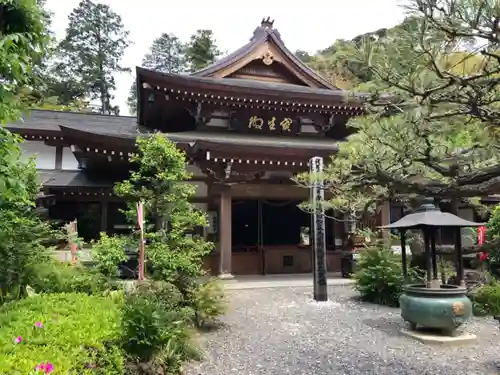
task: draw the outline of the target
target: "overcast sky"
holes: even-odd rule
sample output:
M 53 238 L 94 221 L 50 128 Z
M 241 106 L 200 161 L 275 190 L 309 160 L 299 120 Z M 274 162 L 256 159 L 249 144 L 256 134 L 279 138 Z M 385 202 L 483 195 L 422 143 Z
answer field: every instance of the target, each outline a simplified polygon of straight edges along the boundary
M 198 29 L 212 29 L 220 49 L 227 52 L 231 52 L 247 42 L 255 28 L 263 18 L 269 16 L 275 20 L 274 26 L 279 30 L 286 45 L 292 51 L 299 49 L 312 53 L 329 46 L 337 39 L 349 39 L 357 35 L 382 28 L 394 26 L 404 18 L 403 10 L 398 6 L 402 0 L 311 0 L 304 1 L 284 0 L 250 0 L 237 2 L 228 0 L 182 0 L 178 1 L 158 0 L 106 0 L 98 2 L 107 4 L 122 17 L 125 27 L 129 30 L 132 43 L 126 51 L 122 64 L 135 70 L 135 66 L 140 65 L 143 56 L 147 51 L 153 40 L 163 32 L 172 33 L 185 41 Z M 54 13 L 53 22 L 53 30 L 59 38 L 63 38 L 68 21 L 68 16 L 80 0 L 47 0 L 47 6 Z M 121 74 L 116 77 L 117 87 L 114 104 L 119 104 L 122 115 L 127 115 L 126 97 L 133 78 L 131 74 Z

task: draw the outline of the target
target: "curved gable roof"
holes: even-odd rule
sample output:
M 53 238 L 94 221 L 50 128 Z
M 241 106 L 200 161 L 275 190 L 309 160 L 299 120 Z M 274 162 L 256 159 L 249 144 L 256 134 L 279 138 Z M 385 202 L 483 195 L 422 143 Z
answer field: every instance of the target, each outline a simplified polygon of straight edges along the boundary
M 304 81 L 297 73 L 306 77 L 320 88 L 339 90 L 333 85 L 310 68 L 292 53 L 285 45 L 278 30 L 273 27 L 274 21 L 270 21 L 269 16 L 267 19 L 263 19 L 260 26 L 256 28 L 250 41 L 235 51 L 206 67 L 193 73 L 194 76 L 209 77 L 222 70 L 227 69 L 236 64 L 243 59 L 250 56 L 262 47 L 266 43 L 272 43 L 284 59 L 288 61 L 292 68 L 291 73 L 295 75 L 299 80 Z

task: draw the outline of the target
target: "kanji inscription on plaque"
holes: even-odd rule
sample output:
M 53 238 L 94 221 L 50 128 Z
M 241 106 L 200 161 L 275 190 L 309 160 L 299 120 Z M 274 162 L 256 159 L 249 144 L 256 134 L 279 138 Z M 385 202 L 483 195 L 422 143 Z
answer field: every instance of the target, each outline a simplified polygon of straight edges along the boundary
M 232 112 L 230 118 L 231 129 L 246 132 L 269 134 L 294 135 L 300 132 L 300 117 L 290 117 L 288 112 L 275 112 L 267 111 L 255 112 L 245 111 L 243 112 Z
M 282 132 L 291 132 L 292 130 L 293 120 L 288 117 L 279 118 L 275 116 L 270 117 L 272 118 L 267 119 L 260 117 L 254 115 L 254 116 L 249 117 L 248 121 L 248 125 L 247 125 L 249 129 L 262 130 L 266 130 L 272 132 L 276 132 L 278 129 Z

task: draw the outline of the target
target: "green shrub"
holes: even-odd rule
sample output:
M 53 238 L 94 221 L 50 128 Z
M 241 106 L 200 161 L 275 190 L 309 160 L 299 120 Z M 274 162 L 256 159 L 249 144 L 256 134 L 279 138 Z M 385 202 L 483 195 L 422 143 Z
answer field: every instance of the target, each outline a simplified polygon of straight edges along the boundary
M 151 300 L 153 300 L 162 305 L 164 309 L 175 309 L 183 306 L 183 295 L 175 285 L 164 281 L 148 280 L 137 284 L 133 293 L 136 295 L 144 296 Z
M 160 373 L 176 373 L 180 372 L 182 365 L 186 360 L 199 358 L 198 351 L 192 342 L 193 332 L 190 327 L 193 313 L 191 309 L 180 307 L 177 302 L 180 296 L 179 291 L 170 288 L 167 283 L 141 283 L 135 291 L 128 295 L 123 307 L 123 338 L 124 348 L 129 356 L 128 374 L 141 373 L 155 374 Z M 142 369 L 140 373 L 138 369 Z
M 378 247 L 371 247 L 360 252 L 360 256 L 356 266 L 356 272 L 354 273 L 355 285 L 356 290 L 360 293 L 362 299 L 368 302 L 391 306 L 399 306 L 399 297 L 402 291 L 403 283 L 402 265 L 400 256 L 394 254 L 392 250 Z
M 105 232 L 101 232 L 99 241 L 92 241 L 92 260 L 96 262 L 98 270 L 104 275 L 109 277 L 118 276 L 118 268 L 119 264 L 127 260 L 127 256 L 125 253 L 125 248 L 129 242 L 128 238 L 121 236 L 108 236 Z
M 63 293 L 80 292 L 88 294 L 93 294 L 93 292 L 98 292 L 101 288 L 101 278 L 93 272 L 78 264 L 74 266 L 68 262 L 62 262 L 55 259 L 50 259 L 42 263 L 38 264 L 33 267 L 33 276 L 30 285 L 36 293 Z
M 496 205 L 493 209 L 486 225 L 487 229 L 486 233 L 487 239 L 487 243 L 483 247 L 483 251 L 486 251 L 488 254 L 488 258 L 486 262 L 487 267 L 490 273 L 492 273 L 494 277 L 500 278 L 500 205 Z
M 490 315 L 493 316 L 500 315 L 500 282 L 494 281 L 490 284 L 486 284 L 479 287 L 475 290 L 471 297 L 473 304 L 473 310 L 475 315 L 480 316 Z
M 50 259 L 45 262 L 38 264 L 33 267 L 33 276 L 30 286 L 38 293 L 68 293 L 75 292 L 89 294 L 97 294 L 107 289 L 109 286 L 106 279 L 97 272 L 81 265 L 72 265 L 66 262 L 62 262 L 54 259 Z
M 167 232 L 147 233 L 147 237 L 151 242 L 147 245 L 146 260 L 148 265 L 149 277 L 153 279 L 166 281 L 175 285 L 184 295 L 195 285 L 199 278 L 204 274 L 203 267 L 203 259 L 213 249 L 213 244 L 205 241 L 203 237 L 197 235 L 189 236 L 184 233 L 178 234 L 172 231 Z
M 493 241 L 497 239 L 500 239 L 500 205 L 496 205 L 491 212 L 490 216 L 487 223 L 487 229 L 486 234 L 488 242 L 489 241 Z
M 32 266 L 38 264 L 46 258 L 47 249 L 43 244 L 52 234 L 50 226 L 46 223 L 40 220 L 30 208 L 26 206 L 23 210 L 11 209 L 5 209 L 1 206 L 0 213 L 0 305 L 3 301 L 24 297 L 26 294 L 26 287 L 31 281 L 32 276 L 30 271 Z M 2 178 L 0 178 L 0 185 L 2 185 Z M 0 196 L 0 201 L 4 198 Z
M 195 325 L 199 328 L 207 327 L 213 325 L 216 319 L 225 313 L 227 306 L 223 288 L 219 282 L 214 279 L 198 285 L 192 291 L 189 305 L 194 311 Z
M 120 336 L 121 306 L 117 299 L 74 293 L 70 294 L 59 294 L 41 295 L 4 305 L 0 310 L 0 359 L 1 373 L 10 375 L 29 374 L 37 364 L 48 361 L 54 365 L 54 374 L 122 375 L 124 370 L 124 356 L 119 343 Z M 22 337 L 22 341 L 16 345 L 13 340 L 18 336 Z M 41 321 L 43 328 L 38 328 L 34 324 Z

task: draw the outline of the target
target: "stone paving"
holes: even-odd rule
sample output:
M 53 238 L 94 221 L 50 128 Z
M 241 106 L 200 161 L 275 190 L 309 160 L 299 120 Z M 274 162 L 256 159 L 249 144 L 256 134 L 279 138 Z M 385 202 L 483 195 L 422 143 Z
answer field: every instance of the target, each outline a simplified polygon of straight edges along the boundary
M 410 374 L 427 375 L 498 374 L 500 366 L 500 329 L 492 319 L 476 318 L 467 327 L 467 331 L 478 335 L 478 341 L 472 345 L 460 347 L 429 346 L 400 335 L 399 330 L 403 325 L 397 309 L 362 303 L 354 299 L 355 293 L 350 286 L 329 286 L 330 302 L 316 303 L 311 300 L 311 286 L 295 287 L 256 288 L 227 291 L 231 304 L 230 310 L 223 320 L 223 327 L 203 336 L 206 352 L 204 361 L 187 366 L 185 375 L 281 375 L 285 374 L 300 375 L 313 375 L 373 374 L 396 375 Z
M 267 288 L 300 287 L 312 287 L 313 278 L 311 274 L 297 274 L 291 275 L 281 274 L 279 275 L 269 275 L 263 276 L 259 275 L 245 276 L 238 276 L 232 280 L 226 280 L 223 282 L 227 290 L 244 289 Z M 328 285 L 349 285 L 354 283 L 355 280 L 340 278 L 340 274 L 334 273 L 328 273 Z

